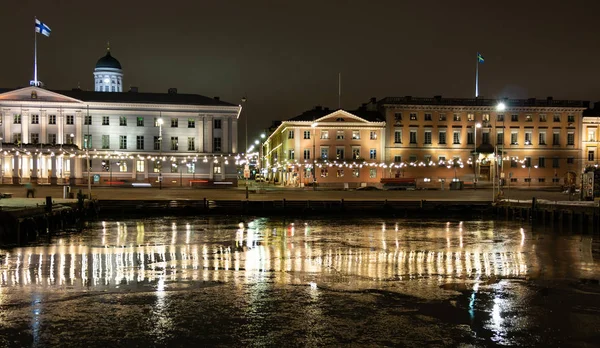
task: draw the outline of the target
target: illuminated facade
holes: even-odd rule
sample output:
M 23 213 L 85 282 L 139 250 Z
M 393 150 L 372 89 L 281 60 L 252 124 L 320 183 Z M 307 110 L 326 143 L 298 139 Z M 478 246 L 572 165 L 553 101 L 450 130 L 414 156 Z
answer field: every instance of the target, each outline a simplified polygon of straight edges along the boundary
M 382 115 L 375 111 L 368 111 L 366 107 L 353 111 L 337 110 L 318 107 L 291 119 L 283 122 L 277 128 L 263 143 L 263 171 L 269 179 L 277 183 L 292 186 L 311 185 L 315 178 L 318 186 L 339 186 L 347 183 L 350 188 L 369 183 L 379 183 L 384 170 L 381 164 L 383 159 L 385 124 Z M 314 165 L 317 169 L 315 174 L 311 171 Z
M 598 168 L 599 164 L 600 146 L 600 109 L 596 107 L 596 108 L 584 111 L 581 139 L 582 139 L 581 154 L 582 161 L 583 163 L 582 170 L 588 167 L 593 167 Z
M 368 107 L 385 115 L 386 125 L 385 161 L 391 164 L 389 173 L 390 177 L 407 177 L 416 178 L 419 186 L 439 186 L 441 182 L 458 181 L 488 183 L 495 177 L 504 179 L 504 184 L 523 186 L 536 186 L 567 185 L 575 182 L 582 167 L 582 140 L 581 135 L 583 112 L 590 106 L 588 102 L 567 100 L 541 99 L 460 99 L 436 97 L 430 98 L 415 98 L 409 97 L 390 97 L 377 101 L 372 99 Z
M 107 52 L 105 56 L 99 59 L 94 70 L 94 81 L 95 91 L 102 92 L 123 92 L 123 74 L 120 62 L 111 55 L 109 47 L 107 48 Z

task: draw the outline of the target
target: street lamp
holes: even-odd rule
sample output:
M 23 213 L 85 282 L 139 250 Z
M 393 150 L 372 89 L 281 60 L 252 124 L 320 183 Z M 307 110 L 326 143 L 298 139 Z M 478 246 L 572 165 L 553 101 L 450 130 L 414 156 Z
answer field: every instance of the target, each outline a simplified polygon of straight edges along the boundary
M 495 186 L 498 181 L 498 191 L 500 194 L 500 180 L 498 180 L 499 176 L 501 178 L 503 174 L 503 154 L 504 134 L 503 132 L 502 143 L 500 149 L 500 166 L 502 174 L 498 176 L 498 159 L 497 148 L 498 142 L 496 142 L 496 150 L 494 154 L 494 163 L 491 169 L 495 171 L 495 173 L 493 176 L 492 196 L 492 201 L 495 201 L 496 196 L 495 195 Z M 503 102 L 499 102 L 496 107 L 496 112 L 504 112 L 506 109 L 506 104 Z M 495 118 L 498 119 L 498 117 Z M 502 121 L 503 123 L 503 118 Z
M 245 120 L 245 151 L 247 155 L 248 149 L 248 135 L 247 131 L 248 121 L 247 116 L 246 114 L 244 118 Z M 245 96 L 241 98 L 242 106 L 245 106 L 245 104 L 247 100 L 247 99 Z
M 161 191 L 162 187 L 162 132 L 163 118 L 158 118 L 157 122 L 159 126 L 159 172 L 159 188 Z
M 266 138 L 266 134 L 265 133 L 261 133 L 260 136 L 261 140 L 260 141 L 261 144 L 259 152 L 261 165 L 261 170 L 266 170 L 267 166 L 266 159 L 263 157 L 265 157 L 264 144 L 264 139 Z M 266 181 L 267 179 L 265 174 L 263 171 L 262 175 L 264 180 Z M 264 160 L 264 164 L 263 162 Z
M 3 184 L 4 163 L 3 144 L 3 139 L 4 138 L 0 137 L 0 161 L 0 185 Z
M 313 128 L 313 174 L 313 191 L 317 190 L 316 189 L 317 184 L 316 173 L 316 143 L 315 145 L 316 137 L 316 127 L 319 125 L 315 122 L 316 123 L 312 123 L 311 127 Z
M 474 158 L 473 162 L 474 172 L 474 189 L 476 189 L 477 179 L 477 155 L 476 146 L 477 142 L 476 141 L 477 129 L 482 127 L 481 123 L 476 123 L 474 129 Z

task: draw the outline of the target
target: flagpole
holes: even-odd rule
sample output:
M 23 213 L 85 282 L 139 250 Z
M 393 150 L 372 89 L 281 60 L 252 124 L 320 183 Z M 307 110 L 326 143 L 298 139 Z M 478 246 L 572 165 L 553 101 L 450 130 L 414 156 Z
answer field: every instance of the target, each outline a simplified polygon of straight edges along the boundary
M 34 85 L 37 86 L 38 84 L 37 79 L 38 81 L 37 72 L 37 37 L 36 33 L 35 26 L 34 27 Z M 37 19 L 38 18 L 34 17 L 34 25 L 35 25 Z
M 341 109 L 341 73 L 338 73 L 338 109 Z
M 479 59 L 479 55 L 477 52 L 476 59 L 476 76 L 475 93 L 475 98 L 479 97 L 478 96 L 478 77 Z

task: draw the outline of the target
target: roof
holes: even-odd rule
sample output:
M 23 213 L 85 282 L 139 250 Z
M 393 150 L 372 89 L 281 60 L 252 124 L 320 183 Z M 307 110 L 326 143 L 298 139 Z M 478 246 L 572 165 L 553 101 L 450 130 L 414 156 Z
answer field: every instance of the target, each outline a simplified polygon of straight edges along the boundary
M 108 50 L 105 56 L 99 59 L 96 64 L 96 68 L 107 68 L 118 69 L 122 69 L 120 62 L 118 60 L 111 56 L 110 51 Z
M 78 89 L 68 91 L 61 91 L 55 90 L 54 92 L 86 102 L 112 102 L 150 104 L 171 104 L 194 105 L 229 106 L 238 106 L 218 99 L 195 94 L 163 93 L 118 92 L 106 92 L 86 91 Z
M 339 110 L 342 110 L 362 118 L 370 122 L 381 122 L 386 121 L 384 117 L 380 112 L 376 111 L 370 111 L 365 108 L 361 108 L 354 110 L 346 110 L 340 109 L 332 110 L 328 108 L 317 107 L 299 115 L 288 120 L 289 121 L 313 121 L 325 116 L 333 113 Z
M 528 98 L 530 99 L 511 99 L 505 98 L 495 99 L 473 98 L 443 98 L 440 96 L 435 96 L 431 98 L 413 97 L 409 95 L 404 97 L 387 97 L 380 100 L 376 103 L 380 106 L 387 104 L 402 105 L 428 105 L 451 106 L 485 106 L 492 107 L 496 106 L 499 102 L 503 102 L 508 107 L 562 107 L 589 108 L 589 101 L 575 100 L 556 100 L 551 97 L 544 99 Z

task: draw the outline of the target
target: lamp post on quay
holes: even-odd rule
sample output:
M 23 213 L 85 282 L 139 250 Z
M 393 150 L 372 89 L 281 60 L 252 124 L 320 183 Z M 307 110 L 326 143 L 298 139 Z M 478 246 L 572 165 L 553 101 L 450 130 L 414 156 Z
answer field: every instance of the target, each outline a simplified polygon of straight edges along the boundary
M 494 153 L 494 161 L 492 169 L 495 173 L 492 177 L 492 184 L 493 182 L 492 191 L 492 202 L 496 201 L 496 196 L 495 189 L 496 181 L 498 184 L 498 192 L 500 192 L 500 185 L 498 171 L 498 163 L 497 144 Z M 504 112 L 506 108 L 505 103 L 499 102 L 496 107 L 496 112 Z M 501 168 L 503 165 L 503 154 L 504 132 L 502 138 L 502 142 L 500 150 Z M 496 116 L 496 121 L 498 118 Z
M 316 191 L 317 182 L 316 175 L 316 143 L 315 145 L 316 137 L 316 128 L 318 125 L 315 121 L 311 126 L 313 130 L 313 169 L 312 167 L 313 175 L 313 191 Z
M 482 127 L 481 123 L 476 123 L 474 126 L 474 156 L 473 160 L 474 174 L 474 189 L 476 189 L 477 179 L 477 151 L 476 147 L 477 147 L 476 137 L 477 133 L 477 129 Z
M 159 126 L 159 139 L 158 137 L 159 143 L 159 179 L 158 177 L 159 183 L 159 188 L 161 191 L 162 187 L 162 128 L 163 122 L 164 122 L 162 118 L 158 118 L 157 122 Z

